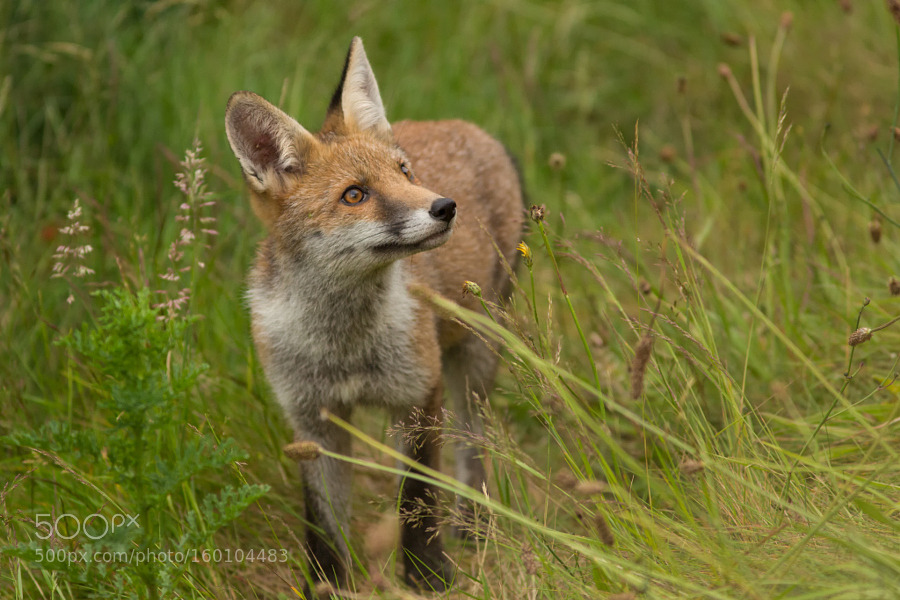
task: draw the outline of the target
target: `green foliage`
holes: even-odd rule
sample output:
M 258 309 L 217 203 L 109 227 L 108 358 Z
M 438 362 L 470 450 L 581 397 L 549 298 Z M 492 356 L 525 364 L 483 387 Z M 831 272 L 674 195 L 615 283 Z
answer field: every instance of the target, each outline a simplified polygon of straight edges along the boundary
M 133 293 L 125 287 L 95 293 L 101 308 L 96 323 L 86 323 L 61 339 L 61 345 L 70 351 L 80 373 L 70 376 L 82 384 L 85 394 L 95 401 L 96 411 L 82 428 L 52 420 L 36 431 L 17 431 L 4 437 L 3 443 L 50 458 L 54 466 L 63 468 L 92 489 L 102 521 L 115 524 L 117 519 L 130 525 L 110 532 L 84 530 L 80 535 L 58 532 L 54 521 L 48 541 L 35 540 L 2 548 L 3 554 L 21 558 L 58 575 L 58 583 L 78 584 L 98 597 L 167 598 L 182 585 L 180 577 L 187 571 L 198 549 L 202 549 L 216 532 L 236 520 L 244 510 L 268 491 L 264 485 L 224 486 L 219 492 L 198 490 L 194 482 L 202 473 L 225 471 L 248 456 L 232 439 L 215 440 L 210 433 L 191 432 L 183 419 L 205 366 L 193 363 L 186 344 L 193 319 L 182 318 L 165 321 L 151 305 L 151 292 L 145 288 Z M 75 513 L 75 520 L 89 516 Z M 181 491 L 184 500 L 175 501 Z

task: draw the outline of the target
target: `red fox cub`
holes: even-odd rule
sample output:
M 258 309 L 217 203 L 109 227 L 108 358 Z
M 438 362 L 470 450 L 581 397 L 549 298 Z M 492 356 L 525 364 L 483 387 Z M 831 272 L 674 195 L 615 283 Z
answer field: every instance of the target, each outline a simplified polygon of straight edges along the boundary
M 473 124 L 461 121 L 388 123 L 377 83 L 360 39 L 354 37 L 321 130 L 315 135 L 258 95 L 243 90 L 232 95 L 226 109 L 226 134 L 250 188 L 253 210 L 268 230 L 248 280 L 253 339 L 268 379 L 299 440 L 316 442 L 328 450 L 345 455 L 351 453 L 351 435 L 321 417 L 323 408 L 347 421 L 356 406 L 382 406 L 414 429 L 403 443 L 409 456 L 427 467 L 438 468 L 439 422 L 445 386 L 461 419 L 474 432 L 479 431 L 478 414 L 469 407 L 473 391 L 483 396 L 491 388 L 497 362 L 494 351 L 458 324 L 435 315 L 427 303 L 409 292 L 411 284 L 422 285 L 473 310 L 481 310 L 477 300 L 461 294 L 465 279 L 479 283 L 486 298 L 496 301 L 510 293 L 510 280 L 492 241 L 513 265 L 524 218 L 522 192 L 517 171 L 502 145 Z M 348 552 L 351 464 L 324 456 L 302 463 L 310 566 L 315 578 L 345 584 L 351 560 Z M 403 520 L 400 539 L 406 581 L 411 585 L 443 591 L 454 575 L 449 561 L 444 557 L 436 512 L 436 488 L 407 477 L 401 483 L 399 504 Z M 480 490 L 486 475 L 475 448 L 463 446 L 458 449 L 458 478 Z

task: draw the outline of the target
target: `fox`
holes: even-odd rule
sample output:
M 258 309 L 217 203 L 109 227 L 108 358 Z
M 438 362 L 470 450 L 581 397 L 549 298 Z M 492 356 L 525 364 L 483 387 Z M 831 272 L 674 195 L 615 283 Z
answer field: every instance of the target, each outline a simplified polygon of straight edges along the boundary
M 226 105 L 225 130 L 246 182 L 253 211 L 267 231 L 250 272 L 247 291 L 253 343 L 267 379 L 294 432 L 295 441 L 313 442 L 337 455 L 351 455 L 351 434 L 322 416 L 324 410 L 348 422 L 358 406 L 382 407 L 409 432 L 399 443 L 417 465 L 438 469 L 445 389 L 459 420 L 475 435 L 481 430 L 480 413 L 472 404 L 473 393 L 484 398 L 493 386 L 499 350 L 454 320 L 436 313 L 415 287 L 438 294 L 472 310 L 483 311 L 480 299 L 461 293 L 467 280 L 479 283 L 484 299 L 499 303 L 511 295 L 511 277 L 524 224 L 523 190 L 517 166 L 502 144 L 473 123 L 457 120 L 388 122 L 377 82 L 360 38 L 354 37 L 320 131 L 313 134 L 276 106 L 251 91 L 235 91 Z M 352 469 L 349 462 L 323 455 L 300 463 L 306 518 L 305 550 L 313 580 L 341 586 L 347 583 L 352 558 L 348 547 Z M 443 550 L 436 487 L 419 479 L 403 476 L 399 489 L 400 545 L 405 584 L 440 592 L 449 586 L 455 573 Z M 479 450 L 469 443 L 457 445 L 456 478 L 479 491 L 487 478 Z

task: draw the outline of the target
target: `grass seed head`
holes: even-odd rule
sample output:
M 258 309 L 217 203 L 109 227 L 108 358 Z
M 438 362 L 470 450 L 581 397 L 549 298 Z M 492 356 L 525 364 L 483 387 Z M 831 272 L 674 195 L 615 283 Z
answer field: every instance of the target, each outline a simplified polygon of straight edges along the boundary
M 595 515 L 594 520 L 594 524 L 599 538 L 604 545 L 611 547 L 615 545 L 615 538 L 607 520 L 602 512 L 598 510 Z
M 689 459 L 684 459 L 679 466 L 679 468 L 684 475 L 691 475 L 703 470 L 704 466 L 702 462 L 697 460 Z
M 631 367 L 631 395 L 632 399 L 636 399 L 640 397 L 643 392 L 645 372 L 652 353 L 653 337 L 650 333 L 646 333 L 641 339 L 636 350 L 635 354 Z
M 287 445 L 282 449 L 286 455 L 293 460 L 298 461 L 316 460 L 321 454 L 322 448 L 318 443 L 311 441 L 299 441 Z
M 609 487 L 606 482 L 597 480 L 587 480 L 578 482 L 575 486 L 574 491 L 582 495 L 588 496 L 595 495 L 599 495 L 609 491 Z
M 555 483 L 562 489 L 567 490 L 571 490 L 575 488 L 578 483 L 577 478 L 570 472 L 566 470 L 558 473 L 554 478 Z

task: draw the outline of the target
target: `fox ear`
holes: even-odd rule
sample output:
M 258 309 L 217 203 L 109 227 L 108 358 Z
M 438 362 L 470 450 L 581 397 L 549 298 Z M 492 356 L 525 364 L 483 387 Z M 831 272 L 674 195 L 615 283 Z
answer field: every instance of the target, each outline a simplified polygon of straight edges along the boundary
M 376 79 L 367 58 L 362 41 L 359 37 L 354 37 L 351 42 L 340 83 L 333 96 L 329 108 L 329 117 L 342 116 L 343 128 L 345 132 L 370 132 L 390 143 L 393 138 L 390 124 L 387 119 Z
M 228 102 L 225 119 L 227 137 L 233 151 L 240 163 L 249 185 L 255 190 L 261 193 L 277 191 L 283 187 L 285 174 L 298 174 L 302 171 L 307 153 L 318 141 L 294 119 L 253 92 L 240 91 L 233 94 Z

